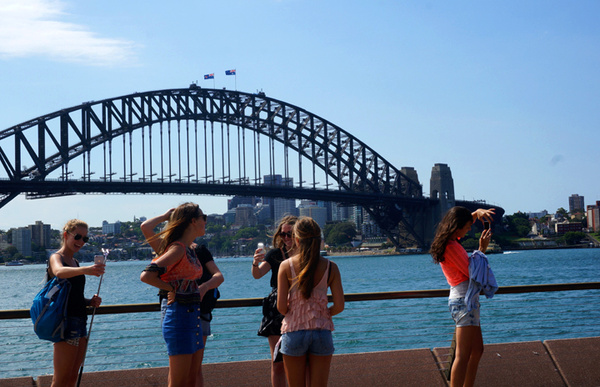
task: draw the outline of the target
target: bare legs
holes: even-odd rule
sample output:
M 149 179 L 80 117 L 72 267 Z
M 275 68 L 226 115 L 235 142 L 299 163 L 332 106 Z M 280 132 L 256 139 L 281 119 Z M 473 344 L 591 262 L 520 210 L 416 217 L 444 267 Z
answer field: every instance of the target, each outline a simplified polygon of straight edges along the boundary
M 196 386 L 198 377 L 199 377 L 201 370 L 201 364 L 204 350 L 202 349 L 192 354 L 169 356 L 169 368 L 168 383 L 169 387 L 180 387 Z
M 86 336 L 79 339 L 79 346 L 70 345 L 65 341 L 58 342 L 54 344 L 54 356 L 53 360 L 54 366 L 54 373 L 51 387 L 75 386 L 77 382 L 80 367 L 84 359 L 87 342 Z
M 452 364 L 450 387 L 472 387 L 474 384 L 479 362 L 484 350 L 482 335 L 480 326 L 456 327 L 456 350 L 454 363 Z
M 286 387 L 286 379 L 284 366 L 282 362 L 276 362 L 278 363 L 271 362 L 271 382 L 273 387 Z M 269 345 L 270 347 L 271 359 L 273 358 L 273 354 L 275 346 L 277 342 L 281 336 L 273 335 L 268 337 Z
M 206 347 L 207 336 L 203 336 L 204 349 L 200 350 L 200 364 L 198 376 L 196 382 L 196 387 L 204 387 L 204 380 L 202 370 L 202 366 L 204 350 Z
M 290 387 L 303 387 L 307 386 L 316 387 L 325 387 L 327 386 L 332 355 L 326 356 L 320 356 L 309 354 L 310 355 L 298 356 L 291 356 L 283 355 L 283 361 L 288 382 Z

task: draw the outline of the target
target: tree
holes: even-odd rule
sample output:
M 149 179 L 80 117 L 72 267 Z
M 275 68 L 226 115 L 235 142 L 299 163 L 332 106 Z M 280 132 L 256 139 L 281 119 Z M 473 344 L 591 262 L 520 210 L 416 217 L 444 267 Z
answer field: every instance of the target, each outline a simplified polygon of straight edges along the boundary
M 573 245 L 577 244 L 581 240 L 586 239 L 586 234 L 582 232 L 566 232 L 563 237 L 567 245 Z
M 505 216 L 504 220 L 507 227 L 508 232 L 519 237 L 526 237 L 529 233 L 531 229 L 531 224 L 530 226 L 528 215 L 522 212 L 518 212 L 512 215 Z
M 562 218 L 568 218 L 568 213 L 565 209 L 561 207 L 562 208 L 557 209 L 556 214 L 557 217 Z
M 325 240 L 328 245 L 337 246 L 349 243 L 353 240 L 357 233 L 354 223 L 348 222 L 343 222 L 330 225 L 333 227 L 326 227 L 327 231 L 328 231 L 325 237 Z

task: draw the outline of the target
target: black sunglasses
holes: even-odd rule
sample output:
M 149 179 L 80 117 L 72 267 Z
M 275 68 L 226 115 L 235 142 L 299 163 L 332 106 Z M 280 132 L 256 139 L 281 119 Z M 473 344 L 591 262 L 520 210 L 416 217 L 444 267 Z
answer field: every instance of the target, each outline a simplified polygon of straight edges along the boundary
M 89 241 L 89 237 L 87 236 L 83 236 L 79 234 L 69 234 L 73 235 L 75 240 L 78 240 L 83 239 L 83 242 L 86 243 Z
M 280 234 L 283 238 L 287 236 L 288 238 L 292 238 L 292 233 L 290 232 L 280 232 Z
M 199 217 L 202 217 L 205 222 L 207 221 L 207 215 L 205 214 L 203 214 Z

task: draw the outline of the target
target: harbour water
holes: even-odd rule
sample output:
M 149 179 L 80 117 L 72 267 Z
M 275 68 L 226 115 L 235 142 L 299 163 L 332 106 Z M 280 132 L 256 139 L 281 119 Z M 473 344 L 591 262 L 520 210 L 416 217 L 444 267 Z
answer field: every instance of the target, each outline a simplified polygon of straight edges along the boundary
M 345 311 L 334 318 L 336 353 L 345 353 L 448 346 L 452 335 L 453 325 L 448 313 L 445 298 L 348 302 Z M 482 299 L 482 325 L 485 343 L 492 343 L 600 336 L 600 324 L 579 323 L 590 320 L 600 321 L 599 291 L 586 291 L 497 295 L 492 299 Z M 160 333 L 159 313 L 140 313 L 133 315 L 99 315 L 95 317 L 86 369 L 95 370 L 165 366 L 167 358 Z M 586 282 L 597 282 L 600 277 L 600 249 L 567 249 L 506 252 L 488 256 L 499 286 Z M 379 257 L 351 256 L 330 257 L 340 268 L 345 293 L 356 293 L 440 289 L 448 287 L 438 265 L 434 264 L 428 254 Z M 256 336 L 262 310 L 255 308 L 215 309 L 211 335 L 205 355 L 205 362 L 216 362 L 268 358 L 268 346 L 265 339 Z M 28 320 L 0 321 L 1 344 L 9 344 L 9 349 L 0 354 L 0 373 L 4 377 L 51 373 L 51 344 L 37 339 Z M 139 275 L 147 262 L 108 262 L 100 293 L 104 305 L 147 303 L 157 302 L 156 290 L 140 282 Z M 43 280 L 45 265 L 26 265 L 18 267 L 0 267 L 0 281 L 4 286 L 2 309 L 28 309 Z M 269 275 L 255 281 L 250 274 L 251 257 L 239 258 L 217 258 L 216 262 L 226 278 L 220 289 L 222 299 L 266 297 L 269 290 Z M 86 296 L 90 297 L 98 288 L 99 278 L 87 277 Z

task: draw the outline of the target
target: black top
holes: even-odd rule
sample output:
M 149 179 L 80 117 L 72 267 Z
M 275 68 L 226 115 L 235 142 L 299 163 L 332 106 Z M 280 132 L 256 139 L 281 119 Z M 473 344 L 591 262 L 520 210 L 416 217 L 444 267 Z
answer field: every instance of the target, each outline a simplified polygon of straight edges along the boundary
M 272 249 L 267 252 L 265 256 L 265 261 L 270 264 L 271 268 L 271 277 L 270 284 L 272 288 L 277 288 L 278 284 L 278 273 L 280 265 L 282 261 L 288 258 L 287 251 L 284 256 L 281 249 L 275 248 L 277 249 Z
M 84 296 L 84 291 L 86 280 L 84 275 L 79 275 L 67 279 L 71 285 L 67 306 L 67 317 L 80 317 L 87 318 L 87 301 Z M 64 266 L 70 266 L 65 263 L 63 256 L 61 254 L 61 261 Z M 77 268 L 80 266 L 78 261 L 74 259 Z

